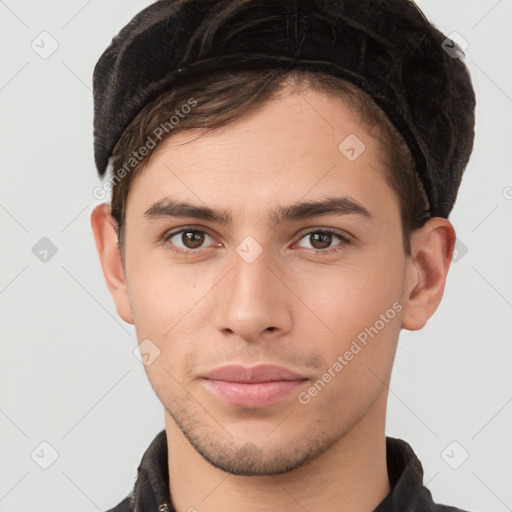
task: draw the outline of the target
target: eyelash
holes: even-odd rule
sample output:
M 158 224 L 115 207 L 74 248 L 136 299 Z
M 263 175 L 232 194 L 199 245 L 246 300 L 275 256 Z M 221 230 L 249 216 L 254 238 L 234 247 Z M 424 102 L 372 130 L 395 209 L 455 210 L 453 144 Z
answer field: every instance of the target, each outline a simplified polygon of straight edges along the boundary
M 206 234 L 211 237 L 205 230 L 190 226 L 191 227 L 184 227 L 177 230 L 165 233 L 162 238 L 162 241 L 172 246 L 172 251 L 182 255 L 191 255 L 200 251 L 202 249 L 188 250 L 184 250 L 173 245 L 169 242 L 173 237 L 184 232 L 193 231 Z M 316 233 L 326 233 L 334 235 L 340 239 L 342 243 L 337 245 L 348 245 L 352 243 L 352 238 L 345 234 L 330 228 L 324 228 L 320 229 L 316 228 L 302 234 L 298 241 L 311 234 Z M 337 246 L 321 250 L 319 249 L 307 249 L 315 255 L 323 255 L 335 253 L 342 251 L 344 249 Z

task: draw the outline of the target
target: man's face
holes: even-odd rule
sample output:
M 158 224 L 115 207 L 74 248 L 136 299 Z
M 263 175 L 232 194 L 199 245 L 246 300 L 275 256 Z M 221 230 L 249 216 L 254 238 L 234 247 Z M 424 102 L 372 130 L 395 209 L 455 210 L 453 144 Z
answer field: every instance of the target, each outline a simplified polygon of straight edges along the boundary
M 172 418 L 200 454 L 225 471 L 246 474 L 271 474 L 291 470 L 333 446 L 357 425 L 384 420 L 387 386 L 401 325 L 401 302 L 405 295 L 407 260 L 403 248 L 398 200 L 382 175 L 384 151 L 379 141 L 368 134 L 346 104 L 310 89 L 300 94 L 287 94 L 229 125 L 206 135 L 202 129 L 178 133 L 161 144 L 152 156 L 147 168 L 133 181 L 126 209 L 125 270 L 130 307 L 139 342 L 148 338 L 161 353 L 146 369 L 149 380 L 166 411 L 168 423 Z M 307 380 L 275 386 L 281 394 L 273 395 L 267 384 L 246 392 L 238 385 L 223 388 L 229 396 L 217 394 L 205 376 L 213 369 L 229 364 L 247 366 L 272 363 L 292 371 Z M 346 197 L 370 213 L 302 210 L 302 216 L 283 216 L 289 206 Z M 229 225 L 213 219 L 167 215 L 171 201 L 224 212 L 232 219 Z

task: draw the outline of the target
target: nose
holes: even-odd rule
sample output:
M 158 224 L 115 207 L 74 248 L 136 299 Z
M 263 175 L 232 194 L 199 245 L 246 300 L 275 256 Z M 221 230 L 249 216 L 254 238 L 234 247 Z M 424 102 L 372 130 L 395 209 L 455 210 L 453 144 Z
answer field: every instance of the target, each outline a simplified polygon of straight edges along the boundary
M 217 306 L 215 322 L 218 329 L 227 335 L 235 336 L 246 341 L 256 341 L 272 332 L 274 337 L 290 330 L 292 319 L 291 311 L 293 295 L 286 283 L 286 277 L 282 267 L 272 258 L 268 250 L 264 250 L 253 262 L 247 261 L 236 252 L 233 257 L 231 270 L 216 288 L 217 298 Z

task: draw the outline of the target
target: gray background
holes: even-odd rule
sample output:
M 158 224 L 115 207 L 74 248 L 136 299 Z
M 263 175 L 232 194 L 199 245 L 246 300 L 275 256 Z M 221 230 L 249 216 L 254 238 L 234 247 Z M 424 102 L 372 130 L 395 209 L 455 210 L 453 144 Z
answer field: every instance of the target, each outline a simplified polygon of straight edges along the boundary
M 132 355 L 137 343 L 133 328 L 118 318 L 100 268 L 89 223 L 90 212 L 97 202 L 91 192 L 99 183 L 95 170 L 92 147 L 92 73 L 95 62 L 119 29 L 150 1 L 139 0 L 82 0 L 52 1 L 0 0 L 0 138 L 0 223 L 1 227 L 0 288 L 1 357 L 0 362 L 0 511 L 51 510 L 55 512 L 104 510 L 116 504 L 131 490 L 142 453 L 156 434 L 164 428 L 163 411 L 146 378 L 142 364 Z M 446 35 L 457 31 L 469 44 L 466 57 L 478 98 L 475 149 L 450 219 L 456 228 L 459 243 L 440 308 L 422 331 L 402 333 L 390 390 L 387 433 L 408 440 L 424 465 L 425 479 L 436 500 L 471 510 L 500 512 L 512 509 L 512 337 L 512 174 L 511 169 L 512 117 L 512 2 L 508 0 L 437 0 L 417 2 L 426 14 Z M 52 55 L 39 56 L 59 44 Z

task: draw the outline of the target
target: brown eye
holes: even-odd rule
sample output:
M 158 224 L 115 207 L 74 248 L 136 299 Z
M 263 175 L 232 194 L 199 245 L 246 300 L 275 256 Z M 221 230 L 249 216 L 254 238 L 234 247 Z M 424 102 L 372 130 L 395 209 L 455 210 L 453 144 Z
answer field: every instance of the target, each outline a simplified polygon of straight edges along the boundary
M 169 244 L 174 251 L 179 253 L 194 252 L 199 252 L 196 250 L 203 248 L 203 246 L 209 237 L 213 241 L 212 237 L 202 230 L 187 228 L 182 228 L 182 229 L 166 234 L 163 238 L 166 243 Z
M 181 240 L 185 247 L 191 249 L 195 249 L 201 246 L 205 239 L 204 232 L 192 230 L 187 231 L 183 231 L 181 236 Z
M 332 241 L 333 237 L 331 233 L 321 232 L 309 233 L 309 235 L 311 244 L 314 249 L 324 249 L 329 247 Z
M 336 252 L 343 249 L 343 247 L 351 243 L 351 236 L 328 229 L 318 229 L 304 234 L 298 243 L 302 247 L 306 247 L 299 243 L 306 239 L 310 245 L 309 249 L 318 254 Z M 340 242 L 334 243 L 337 240 Z

